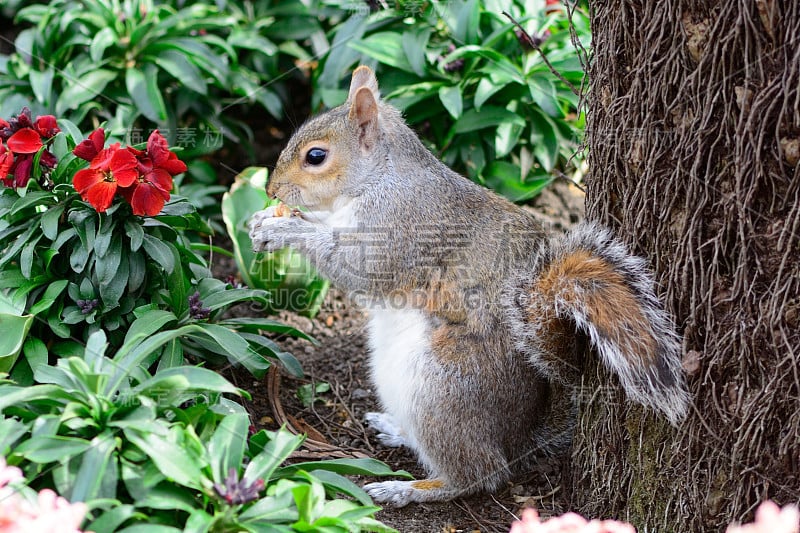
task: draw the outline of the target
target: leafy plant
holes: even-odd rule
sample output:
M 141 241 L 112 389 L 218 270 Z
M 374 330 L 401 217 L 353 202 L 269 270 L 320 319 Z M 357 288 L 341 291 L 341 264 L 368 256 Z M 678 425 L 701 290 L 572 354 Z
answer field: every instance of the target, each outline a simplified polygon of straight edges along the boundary
M 313 268 L 302 256 L 288 249 L 284 249 L 271 253 L 257 253 L 253 251 L 248 233 L 247 222 L 255 212 L 278 201 L 269 201 L 266 193 L 267 169 L 262 167 L 250 167 L 239 174 L 230 190 L 222 197 L 222 213 L 228 233 L 232 241 L 235 260 L 244 282 L 247 286 L 267 290 L 271 293 L 270 308 L 275 309 L 291 309 L 301 311 L 312 316 L 318 312 L 329 287 L 329 282 L 318 276 Z
M 63 116 L 80 125 L 87 125 L 90 118 L 108 121 L 110 129 L 132 129 L 138 117 L 162 129 L 171 141 L 200 152 L 209 152 L 219 147 L 224 135 L 242 141 L 250 134 L 247 126 L 233 117 L 228 107 L 253 103 L 276 117 L 282 116 L 281 85 L 264 84 L 276 75 L 278 47 L 262 34 L 265 26 L 242 10 L 223 11 L 216 3 L 196 2 L 154 2 L 143 0 L 119 2 L 53 0 L 47 3 L 29 5 L 16 12 L 15 23 L 31 25 L 20 32 L 15 41 L 15 52 L 0 64 L 0 100 L 6 104 L 0 111 L 6 116 L 23 105 L 29 105 L 36 111 Z
M 150 374 L 147 370 L 158 348 L 189 331 L 200 330 L 198 325 L 187 325 L 175 330 L 149 335 L 139 328 L 111 358 L 104 354 L 109 346 L 102 330 L 91 335 L 82 355 L 59 359 L 55 367 L 42 364 L 35 369 L 37 385 L 21 387 L 7 381 L 0 381 L 0 456 L 6 455 L 9 464 L 19 466 L 35 489 L 52 488 L 71 501 L 86 501 L 91 519 L 85 529 L 95 531 L 133 531 L 138 523 L 162 524 L 161 531 L 179 531 L 174 526 L 193 531 L 263 531 L 267 526 L 277 531 L 305 531 L 327 527 L 334 531 L 389 530 L 371 517 L 376 510 L 365 493 L 341 474 L 378 475 L 397 474 L 375 460 L 336 460 L 280 466 L 304 439 L 282 431 L 275 433 L 262 431 L 250 437 L 248 417 L 243 408 L 225 396 L 242 393 L 217 373 L 200 367 L 176 366 Z M 329 499 L 339 493 L 354 500 Z
M 336 27 L 330 48 L 315 76 L 315 102 L 330 106 L 341 104 L 347 93 L 340 89 L 340 82 L 358 62 L 374 66 L 387 99 L 404 111 L 405 117 L 431 144 L 447 164 L 517 201 L 528 199 L 550 182 L 557 167 L 568 170 L 581 143 L 584 117 L 579 94 L 584 75 L 583 58 L 575 48 L 564 6 L 547 6 L 544 0 L 498 0 L 487 2 L 457 0 L 450 2 L 398 2 L 394 7 L 356 15 Z M 577 38 L 587 47 L 589 36 L 588 14 L 578 7 L 571 18 Z M 528 39 L 502 12 L 511 14 L 535 41 L 541 52 L 531 48 Z
M 269 301 L 266 291 L 238 288 L 213 278 L 204 257 L 184 236 L 185 231 L 210 232 L 188 201 L 170 195 L 172 176 L 186 168 L 156 131 L 142 149 L 114 144 L 104 149 L 104 131 L 100 129 L 78 145 L 56 126 L 42 135 L 29 125 L 40 121 L 16 118 L 0 132 L 11 149 L 2 171 L 14 176 L 11 187 L 0 189 L 0 289 L 8 302 L 6 314 L 21 317 L 32 314 L 35 318 L 12 373 L 18 381 L 30 383 L 33 369 L 48 358 L 48 345 L 56 355 L 73 355 L 82 349 L 82 342 L 95 331 L 104 330 L 116 348 L 135 330 L 137 319 L 150 334 L 191 324 L 198 326 L 163 348 L 161 366 L 182 365 L 185 356 L 243 365 L 258 377 L 269 367 L 269 358 L 280 358 L 292 373 L 302 374 L 294 358 L 258 333 L 266 331 L 305 337 L 301 332 L 271 320 L 223 317 L 225 310 L 235 303 L 254 303 L 263 307 Z M 33 161 L 19 177 L 18 156 Z M 61 121 L 63 129 L 81 135 L 69 121 Z M 50 154 L 54 162 L 45 164 L 44 154 Z M 20 134 L 27 143 L 13 141 Z
M 314 382 L 301 385 L 297 388 L 296 393 L 297 398 L 301 401 L 302 405 L 307 408 L 311 406 L 316 402 L 322 400 L 318 395 L 330 391 L 330 383 L 322 381 Z

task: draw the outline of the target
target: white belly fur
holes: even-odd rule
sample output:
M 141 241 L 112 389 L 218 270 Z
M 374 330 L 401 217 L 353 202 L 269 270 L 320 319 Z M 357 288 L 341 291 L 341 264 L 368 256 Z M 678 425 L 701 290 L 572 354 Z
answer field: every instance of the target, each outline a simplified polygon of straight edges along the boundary
M 392 416 L 405 433 L 406 440 L 412 448 L 417 448 L 413 421 L 416 415 L 413 411 L 413 400 L 417 396 L 416 387 L 424 381 L 430 345 L 430 327 L 427 319 L 423 313 L 416 309 L 378 309 L 372 308 L 370 312 L 369 326 L 370 360 L 373 381 L 384 410 Z

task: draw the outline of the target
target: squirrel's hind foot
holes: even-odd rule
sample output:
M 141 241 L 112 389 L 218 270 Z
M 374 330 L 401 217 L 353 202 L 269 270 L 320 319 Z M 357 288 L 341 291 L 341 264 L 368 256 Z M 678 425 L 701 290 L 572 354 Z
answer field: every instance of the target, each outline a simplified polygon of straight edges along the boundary
M 394 507 L 402 507 L 412 502 L 446 501 L 454 498 L 464 493 L 464 491 L 456 490 L 447 486 L 444 481 L 437 479 L 428 479 L 415 481 L 387 481 L 367 484 L 363 488 L 375 502 Z

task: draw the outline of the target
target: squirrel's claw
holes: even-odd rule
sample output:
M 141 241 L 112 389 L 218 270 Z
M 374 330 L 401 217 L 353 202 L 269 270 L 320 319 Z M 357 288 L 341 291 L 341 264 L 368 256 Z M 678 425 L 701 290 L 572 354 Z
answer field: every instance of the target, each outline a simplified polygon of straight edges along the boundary
M 248 223 L 249 234 L 254 250 L 258 252 L 264 251 L 268 252 L 272 252 L 285 247 L 289 244 L 288 238 L 302 220 L 300 217 L 281 217 L 275 216 L 275 206 L 255 213 Z

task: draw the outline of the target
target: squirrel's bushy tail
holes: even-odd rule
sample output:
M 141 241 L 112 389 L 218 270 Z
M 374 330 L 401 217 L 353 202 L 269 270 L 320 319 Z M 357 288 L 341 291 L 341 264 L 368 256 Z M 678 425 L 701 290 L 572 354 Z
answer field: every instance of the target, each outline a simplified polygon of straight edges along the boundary
M 514 285 L 510 318 L 518 348 L 527 355 L 532 363 L 549 377 L 567 382 L 574 381 L 574 365 L 579 354 L 571 353 L 570 347 L 577 351 L 580 344 L 574 339 L 577 333 L 583 334 L 605 365 L 618 376 L 630 399 L 663 412 L 674 425 L 685 416 L 688 404 L 688 395 L 681 367 L 679 338 L 653 290 L 654 282 L 643 259 L 633 255 L 605 229 L 585 222 L 565 236 L 551 241 L 541 249 L 533 276 L 528 273 Z

